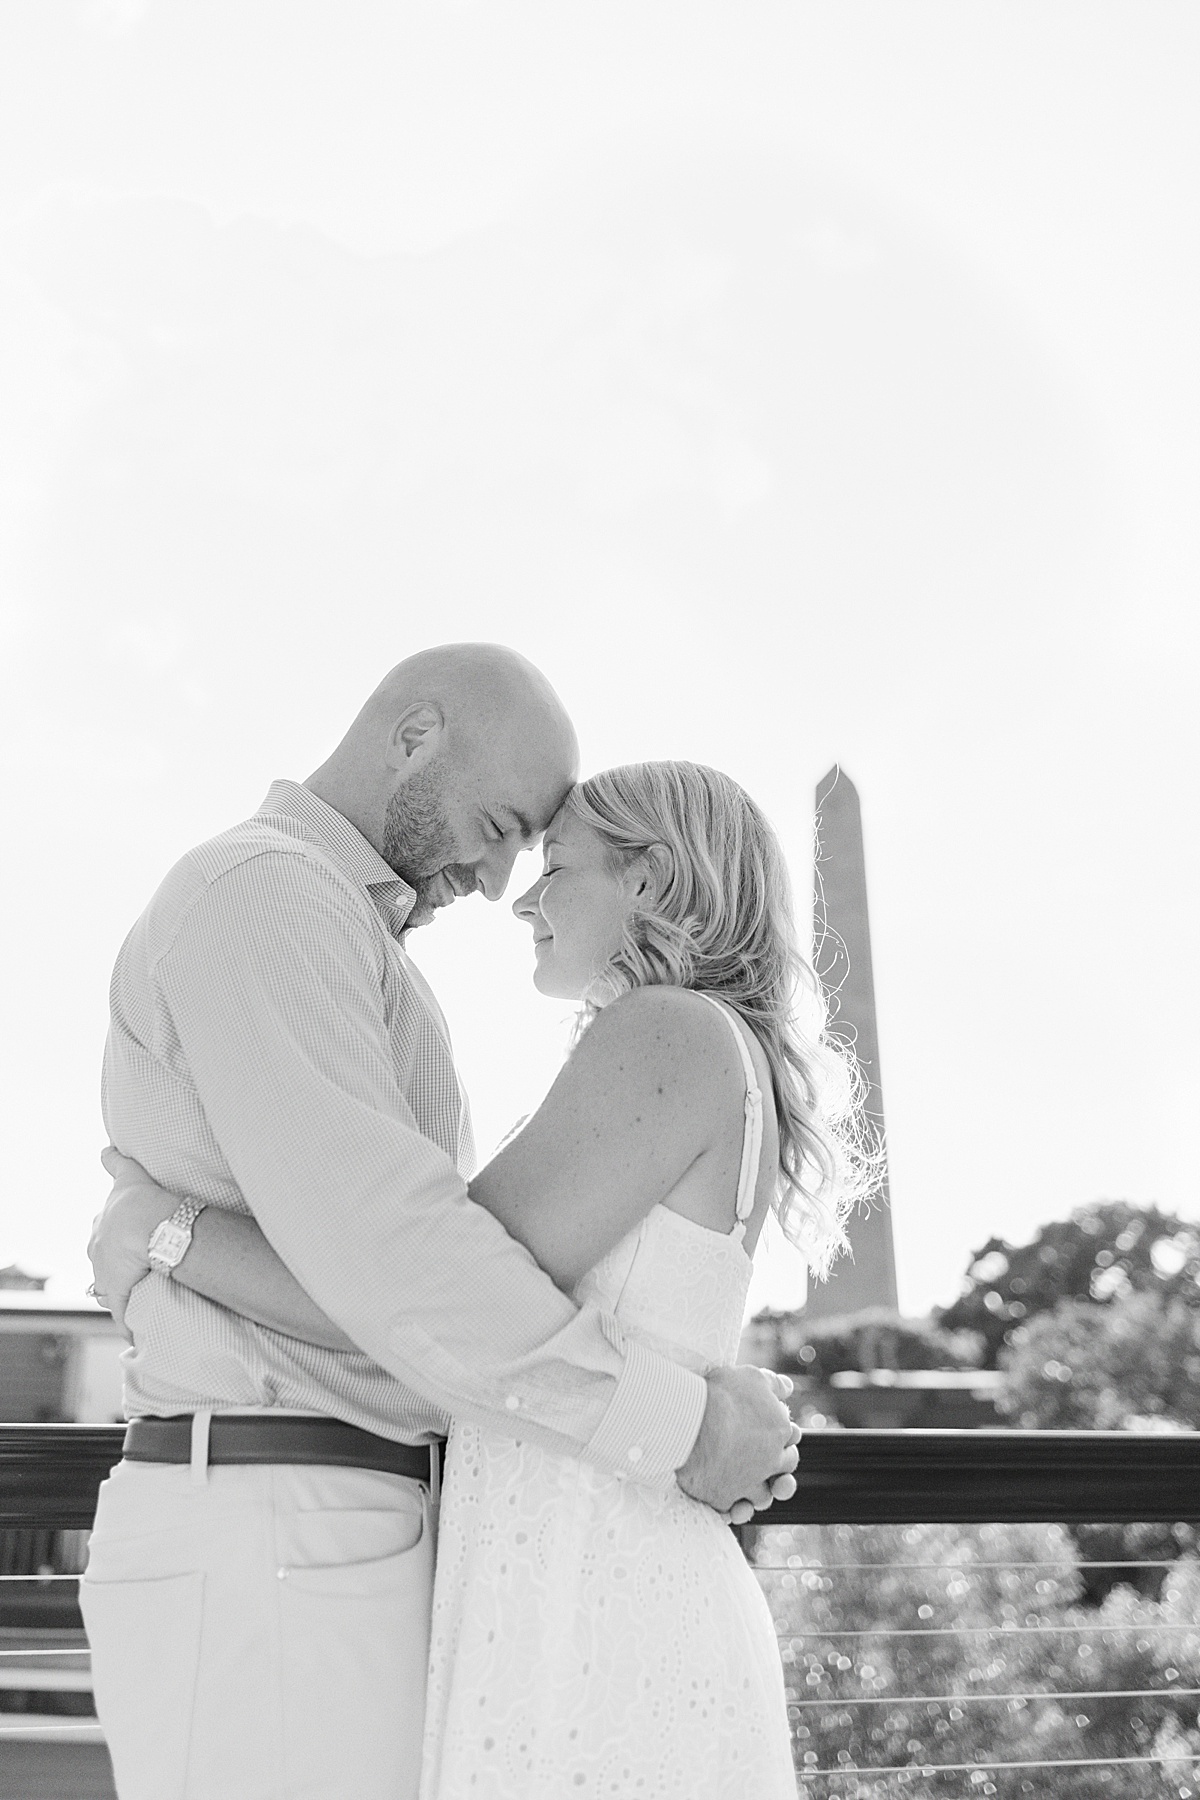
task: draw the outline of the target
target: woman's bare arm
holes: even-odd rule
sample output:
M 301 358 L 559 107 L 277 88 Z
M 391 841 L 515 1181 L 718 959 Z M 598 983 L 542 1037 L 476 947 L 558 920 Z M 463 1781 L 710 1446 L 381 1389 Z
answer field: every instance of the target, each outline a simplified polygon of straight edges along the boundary
M 592 1024 L 527 1126 L 469 1184 L 470 1197 L 490 1211 L 566 1292 L 657 1203 L 665 1198 L 694 1163 L 741 1123 L 744 1086 L 741 1064 L 726 1023 L 701 997 L 672 987 L 636 989 L 605 1008 Z
M 252 1216 L 235 1214 L 209 1207 L 196 1220 L 191 1247 L 173 1274 L 172 1279 L 265 1327 L 317 1345 L 338 1350 L 354 1350 L 358 1348 L 309 1296 L 268 1242 Z
M 678 1181 L 741 1114 L 742 1072 L 726 1025 L 706 1002 L 675 988 L 648 988 L 626 995 L 598 1015 L 536 1113 L 469 1185 L 471 1198 L 492 1213 L 567 1293 Z M 270 1329 L 329 1348 L 356 1348 L 297 1282 L 251 1217 L 209 1207 L 196 1219 L 191 1246 L 171 1277 L 192 1290 Z M 94 1229 L 90 1248 L 99 1291 L 121 1322 L 129 1290 L 150 1268 L 144 1251 L 151 1230 L 177 1206 L 179 1197 L 157 1186 L 136 1163 L 112 1151 L 103 1159 L 117 1183 Z
M 351 1350 L 357 1347 L 318 1307 L 275 1252 L 252 1217 L 208 1206 L 194 1223 L 191 1246 L 170 1278 L 206 1297 L 266 1327 L 323 1347 Z M 157 1186 L 138 1163 L 109 1148 L 101 1159 L 114 1179 L 113 1191 L 95 1222 L 89 1248 L 98 1296 L 122 1326 L 131 1289 L 150 1271 L 147 1244 L 154 1227 L 174 1211 L 181 1196 Z

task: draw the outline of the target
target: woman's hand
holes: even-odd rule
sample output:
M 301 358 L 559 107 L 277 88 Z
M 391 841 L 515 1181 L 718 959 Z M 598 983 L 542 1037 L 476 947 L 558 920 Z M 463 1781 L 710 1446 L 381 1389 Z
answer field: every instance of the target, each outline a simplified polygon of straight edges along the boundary
M 698 1438 L 686 1462 L 675 1473 L 681 1490 L 717 1510 L 725 1520 L 741 1525 L 775 1501 L 795 1494 L 801 1432 L 792 1420 L 786 1402 L 794 1387 L 788 1376 L 744 1364 L 711 1368 L 707 1374 L 708 1399 Z
M 109 1146 L 100 1159 L 115 1183 L 93 1226 L 88 1251 L 94 1274 L 93 1292 L 100 1303 L 106 1306 L 127 1337 L 133 1339 L 125 1324 L 125 1313 L 132 1290 L 149 1271 L 148 1240 L 156 1226 L 171 1215 L 179 1203 L 179 1196 L 156 1185 L 140 1164 Z

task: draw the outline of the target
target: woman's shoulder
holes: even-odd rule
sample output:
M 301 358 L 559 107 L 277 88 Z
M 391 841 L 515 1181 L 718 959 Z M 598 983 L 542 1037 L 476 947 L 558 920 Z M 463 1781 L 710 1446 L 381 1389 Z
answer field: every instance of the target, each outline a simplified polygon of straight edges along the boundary
M 721 1009 L 697 991 L 676 986 L 650 985 L 629 990 L 601 1008 L 589 1029 L 589 1034 L 600 1028 L 606 1035 L 637 1039 L 669 1036 L 679 1041 L 706 1045 L 723 1037 L 730 1041 L 729 1026 L 721 1017 Z
M 672 986 L 656 985 L 631 990 L 602 1007 L 581 1040 L 576 1054 L 586 1051 L 590 1060 L 626 1059 L 651 1074 L 668 1070 L 687 1077 L 689 1104 L 699 1107 L 710 1104 L 719 1095 L 744 1091 L 745 1075 L 734 1033 L 738 1030 L 730 1015 L 695 991 Z

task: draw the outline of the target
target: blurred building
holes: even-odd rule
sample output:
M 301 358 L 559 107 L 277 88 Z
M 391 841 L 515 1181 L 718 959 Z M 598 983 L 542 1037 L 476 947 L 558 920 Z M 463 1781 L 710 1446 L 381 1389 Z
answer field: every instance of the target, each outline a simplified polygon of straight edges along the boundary
M 110 1422 L 122 1419 L 120 1355 L 127 1343 L 111 1316 L 90 1300 L 66 1301 L 48 1297 L 42 1285 L 4 1287 L 0 1294 L 0 1420 L 8 1422 Z
M 47 1278 L 33 1275 L 23 1270 L 15 1263 L 0 1269 L 0 1290 L 41 1291 L 46 1287 Z
M 740 1345 L 739 1360 L 786 1372 L 795 1384 L 791 1407 L 799 1423 L 815 1428 L 839 1426 L 849 1429 L 973 1429 L 1006 1424 L 996 1405 L 1004 1376 L 995 1370 L 969 1366 L 979 1349 L 972 1333 L 947 1334 L 924 1320 L 905 1320 L 878 1307 L 837 1318 L 811 1319 L 807 1308 L 793 1313 L 762 1312 L 747 1324 Z

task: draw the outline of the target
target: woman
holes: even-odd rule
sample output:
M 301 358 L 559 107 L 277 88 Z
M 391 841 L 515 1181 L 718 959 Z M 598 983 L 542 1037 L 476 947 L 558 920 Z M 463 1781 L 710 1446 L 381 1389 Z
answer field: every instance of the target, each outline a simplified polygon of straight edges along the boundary
M 538 990 L 583 1003 L 578 1046 L 538 1111 L 469 1186 L 472 1199 L 491 1210 L 564 1289 L 615 1314 L 624 1329 L 699 1370 L 735 1359 L 755 1245 L 769 1209 L 818 1267 L 841 1242 L 841 1217 L 872 1171 L 856 1137 L 857 1071 L 824 1037 L 818 984 L 797 953 L 782 852 L 763 815 L 732 779 L 692 763 L 650 763 L 609 770 L 577 786 L 545 836 L 543 874 L 513 908 L 532 928 Z M 677 1490 L 657 1492 L 528 1443 L 457 1423 L 447 1453 L 433 1620 L 421 1799 L 684 1794 L 691 1800 L 791 1799 L 795 1790 L 777 1642 L 759 1586 L 719 1517 Z M 250 1220 L 224 1215 L 208 1228 L 229 1231 L 228 1265 L 202 1291 L 274 1328 L 334 1346 L 347 1342 L 297 1285 Z M 666 1089 L 694 1097 L 648 1133 L 640 1127 Z M 818 1028 L 803 1036 L 794 1013 L 798 986 L 805 988 Z M 614 1142 L 604 1123 L 613 1113 L 635 1122 Z M 622 1057 L 603 1054 L 620 1022 Z M 177 1202 L 161 1193 L 160 1217 Z

